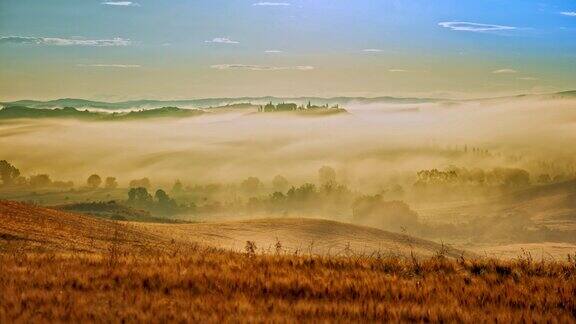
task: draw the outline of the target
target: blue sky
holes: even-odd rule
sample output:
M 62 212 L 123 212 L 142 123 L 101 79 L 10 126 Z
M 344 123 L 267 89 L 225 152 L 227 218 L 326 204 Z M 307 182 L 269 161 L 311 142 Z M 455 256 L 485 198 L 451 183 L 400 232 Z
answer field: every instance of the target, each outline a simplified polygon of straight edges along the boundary
M 75 97 L 116 100 L 140 98 L 184 98 L 256 95 L 312 95 L 327 96 L 350 95 L 375 96 L 381 95 L 473 97 L 521 93 L 550 92 L 576 88 L 576 1 L 485 0 L 479 1 L 432 0 L 390 1 L 350 1 L 346 0 L 274 1 L 215 0 L 207 1 L 175 0 L 100 1 L 84 0 L 0 0 L 0 99 Z

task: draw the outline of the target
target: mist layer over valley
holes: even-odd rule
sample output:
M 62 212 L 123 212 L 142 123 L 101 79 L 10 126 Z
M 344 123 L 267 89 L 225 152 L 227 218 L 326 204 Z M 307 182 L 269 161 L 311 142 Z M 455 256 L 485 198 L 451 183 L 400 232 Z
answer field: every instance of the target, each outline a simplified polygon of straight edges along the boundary
M 538 252 L 544 246 L 557 255 L 574 250 L 576 227 L 575 143 L 576 139 L 576 100 L 567 98 L 514 97 L 501 99 L 398 104 L 384 103 L 349 103 L 344 114 L 310 116 L 287 113 L 259 113 L 256 104 L 206 109 L 203 114 L 174 118 L 149 118 L 135 122 L 129 120 L 101 121 L 49 118 L 3 120 L 0 124 L 0 157 L 19 168 L 21 185 L 2 186 L 2 198 L 29 201 L 42 205 L 91 210 L 90 206 L 78 206 L 94 201 L 123 203 L 148 212 L 150 217 L 183 221 L 221 221 L 258 218 L 297 217 L 321 218 L 376 227 L 395 232 L 404 232 L 478 250 L 519 244 L 512 252 L 531 243 Z M 86 183 L 92 173 L 102 178 L 114 178 L 114 186 Z M 140 202 L 138 193 L 128 194 L 130 187 L 148 190 Z M 40 184 L 32 178 L 39 175 L 48 175 L 51 181 Z M 170 197 L 151 197 L 159 188 Z M 49 186 L 57 181 L 66 185 Z

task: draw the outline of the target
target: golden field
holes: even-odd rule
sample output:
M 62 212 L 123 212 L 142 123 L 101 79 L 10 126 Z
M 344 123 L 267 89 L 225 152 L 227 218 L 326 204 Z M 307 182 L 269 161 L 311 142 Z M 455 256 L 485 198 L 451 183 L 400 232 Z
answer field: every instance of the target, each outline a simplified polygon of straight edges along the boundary
M 80 215 L 52 211 L 19 203 L 1 202 L 0 261 L 0 322 L 239 322 L 379 322 L 384 321 L 407 322 L 552 322 L 567 323 L 576 321 L 576 262 L 574 258 L 555 262 L 534 260 L 527 254 L 513 260 L 449 258 L 442 249 L 435 256 L 424 258 L 375 254 L 369 255 L 351 254 L 346 256 L 296 255 L 284 251 L 280 245 L 274 253 L 232 252 L 191 243 L 185 244 L 148 234 L 131 225 L 93 219 Z M 28 224 L 17 221 L 27 213 Z M 27 236 L 24 226 L 28 226 L 33 236 Z M 14 207 L 20 211 L 20 216 L 10 212 Z M 85 246 L 81 249 L 72 249 L 71 246 Z
M 135 322 L 198 321 L 307 322 L 389 321 L 446 322 L 575 322 L 576 265 L 567 263 L 540 263 L 527 260 L 500 262 L 492 260 L 476 260 L 450 261 L 439 258 L 421 261 L 391 258 L 252 256 L 200 248 L 144 254 L 126 253 L 112 249 L 108 253 L 92 255 L 74 254 L 2 254 L 0 288 L 4 294 L 0 302 L 0 322 L 85 322 Z

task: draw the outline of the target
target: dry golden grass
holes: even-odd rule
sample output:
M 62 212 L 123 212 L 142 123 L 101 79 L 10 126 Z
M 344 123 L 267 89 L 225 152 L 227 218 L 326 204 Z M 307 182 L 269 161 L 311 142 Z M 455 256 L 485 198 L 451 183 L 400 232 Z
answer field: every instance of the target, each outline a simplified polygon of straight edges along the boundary
M 279 245 L 277 254 L 238 253 L 166 240 L 141 232 L 130 226 L 98 221 L 93 224 L 91 219 L 64 213 L 53 214 L 48 210 L 0 201 L 2 241 L 9 243 L 0 246 L 0 323 L 23 322 L 335 322 L 440 322 L 576 322 L 576 261 L 552 262 L 533 261 L 528 254 L 511 262 L 486 259 L 449 259 L 442 253 L 426 259 L 406 257 L 356 256 L 297 256 L 285 254 Z M 92 235 L 94 243 L 87 242 L 85 235 Z M 40 222 L 42 226 L 33 225 L 32 221 Z
M 177 224 L 115 222 L 84 215 L 30 205 L 18 202 L 0 200 L 0 249 L 6 244 L 12 249 L 31 252 L 45 251 L 60 252 L 104 252 L 112 239 L 137 250 L 148 250 L 174 242 L 184 246 L 198 244 L 238 251 L 242 251 L 247 240 L 253 241 L 257 244 L 258 252 L 273 250 L 277 240 L 281 240 L 285 252 L 303 254 L 340 255 L 353 253 L 371 255 L 378 253 L 409 256 L 412 251 L 420 257 L 430 257 L 443 247 L 447 256 L 454 258 L 464 254 L 468 257 L 473 254 L 407 235 L 388 232 L 373 228 L 319 219 L 266 219 L 215 223 Z
M 409 259 L 349 257 L 300 257 L 280 255 L 252 255 L 199 248 L 177 251 L 173 249 L 146 255 L 126 253 L 112 245 L 108 253 L 96 255 L 23 254 L 4 253 L 0 255 L 0 322 L 83 321 L 108 322 L 222 321 L 283 322 L 413 321 L 486 322 L 556 322 L 567 323 L 576 321 L 576 264 L 534 262 L 528 259 L 502 262 L 491 260 L 459 262 L 441 258 L 418 261 Z
M 156 245 L 163 245 L 167 239 L 136 229 L 132 226 L 123 225 L 116 222 L 99 219 L 80 214 L 71 213 L 30 205 L 19 202 L 0 200 L 0 250 L 5 249 L 18 250 L 30 252 L 44 252 L 48 251 L 57 252 L 105 252 L 111 241 L 121 241 L 135 249 L 148 249 Z
M 374 255 L 379 253 L 388 255 L 409 256 L 411 251 L 420 257 L 431 257 L 439 250 L 444 248 L 446 256 L 456 258 L 463 254 L 469 258 L 475 254 L 449 247 L 427 240 L 416 238 L 409 235 L 391 232 L 369 227 L 321 219 L 299 218 L 266 218 L 262 219 L 218 222 L 179 224 L 135 223 L 133 228 L 143 230 L 156 236 L 170 238 L 182 243 L 194 243 L 236 251 L 243 251 L 247 241 L 255 242 L 259 252 L 269 252 L 275 250 L 275 244 L 280 241 L 283 249 L 288 253 L 299 254 L 333 256 L 352 254 Z

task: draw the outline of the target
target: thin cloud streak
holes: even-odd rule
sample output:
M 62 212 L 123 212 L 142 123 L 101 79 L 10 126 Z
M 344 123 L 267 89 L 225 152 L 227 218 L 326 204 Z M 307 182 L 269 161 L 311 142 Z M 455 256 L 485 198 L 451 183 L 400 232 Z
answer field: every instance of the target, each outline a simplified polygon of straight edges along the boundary
M 501 69 L 493 71 L 491 72 L 494 74 L 514 74 L 518 73 L 518 71 L 513 69 L 507 68 L 503 69 Z
M 498 25 L 490 24 L 477 23 L 467 22 L 451 21 L 449 22 L 441 22 L 437 24 L 440 26 L 455 31 L 479 32 L 502 31 L 511 30 L 515 30 L 518 28 L 511 26 Z
M 533 77 L 522 77 L 518 78 L 519 80 L 528 81 L 535 81 L 539 80 L 539 78 Z
M 235 41 L 225 37 L 216 37 L 218 38 L 214 38 L 211 40 L 206 40 L 205 43 L 210 43 L 227 44 L 239 44 L 239 42 L 237 41 Z
M 289 6 L 292 4 L 285 2 L 256 2 L 258 3 L 254 3 L 253 6 Z
M 142 65 L 130 64 L 78 64 L 75 66 L 82 67 L 95 67 L 114 68 L 140 68 L 141 66 Z
M 269 71 L 290 70 L 294 70 L 307 71 L 315 69 L 313 66 L 269 66 L 259 65 L 237 64 L 219 64 L 217 65 L 212 65 L 211 68 L 221 70 L 240 70 L 263 71 Z
M 128 46 L 132 44 L 131 40 L 118 37 L 110 39 L 95 39 L 73 38 L 45 37 L 10 36 L 3 37 L 0 37 L 0 44 L 11 44 L 34 45 L 57 46 L 93 46 L 100 47 L 123 46 Z
M 133 2 L 129 1 L 108 1 L 100 3 L 104 5 L 115 6 L 140 6 L 140 4 L 138 3 Z

